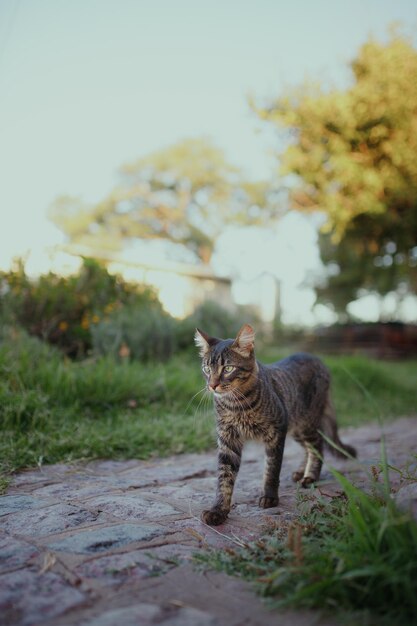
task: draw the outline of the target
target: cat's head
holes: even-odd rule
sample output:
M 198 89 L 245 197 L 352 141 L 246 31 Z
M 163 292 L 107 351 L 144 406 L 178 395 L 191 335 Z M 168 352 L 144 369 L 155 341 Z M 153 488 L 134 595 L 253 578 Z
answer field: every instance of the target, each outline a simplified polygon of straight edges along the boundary
M 254 351 L 254 344 L 255 334 L 253 329 L 249 324 L 245 324 L 240 330 L 235 339 L 221 339 L 210 336 L 200 329 L 196 329 L 195 342 L 202 358 L 202 370 L 207 382 L 208 389 L 216 394 L 233 393 L 234 389 L 244 388 L 248 383 L 253 381 L 256 362 Z

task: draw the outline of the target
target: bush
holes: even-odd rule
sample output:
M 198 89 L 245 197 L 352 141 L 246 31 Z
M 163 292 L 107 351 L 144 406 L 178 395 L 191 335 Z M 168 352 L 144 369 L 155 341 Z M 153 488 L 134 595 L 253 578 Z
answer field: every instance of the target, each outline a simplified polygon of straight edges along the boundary
M 176 330 L 179 323 L 161 309 L 160 305 L 155 304 L 144 306 L 127 306 L 109 316 L 107 320 L 100 322 L 92 328 L 93 348 L 94 352 L 99 355 L 109 355 L 123 359 L 148 360 L 165 360 L 173 355 L 178 345 Z
M 3 320 L 22 326 L 31 334 L 57 346 L 71 357 L 84 356 L 92 348 L 92 338 L 91 329 L 111 312 L 129 304 L 140 306 L 156 305 L 158 301 L 156 295 L 151 289 L 126 283 L 119 277 L 110 275 L 106 269 L 93 260 L 85 258 L 79 274 L 66 277 L 62 277 L 52 273 L 45 275 L 34 281 L 30 281 L 25 272 L 23 263 L 19 262 L 13 271 L 0 273 L 0 315 Z
M 198 307 L 193 314 L 181 321 L 176 320 L 163 311 L 160 305 L 140 307 L 125 307 L 121 310 L 114 312 L 108 319 L 97 324 L 92 330 L 94 351 L 99 355 L 110 354 L 114 356 L 125 357 L 141 360 L 165 360 L 178 351 L 195 349 L 193 339 L 196 326 L 201 328 L 214 336 L 225 338 L 235 336 L 239 328 L 245 322 L 241 316 L 235 316 L 215 302 L 207 301 Z
M 247 314 L 232 314 L 216 302 L 208 301 L 199 306 L 191 316 L 180 322 L 164 312 L 155 292 L 149 287 L 127 283 L 119 277 L 109 274 L 107 270 L 94 260 L 85 259 L 79 274 L 65 277 L 50 273 L 32 281 L 27 276 L 22 262 L 18 262 L 16 268 L 9 272 L 0 272 L 0 319 L 6 324 L 23 327 L 28 333 L 58 347 L 69 357 L 84 357 L 92 351 L 99 355 L 107 355 L 138 360 L 165 360 L 178 351 L 194 349 L 193 338 L 196 326 L 212 335 L 223 338 L 236 336 L 237 331 L 244 322 L 251 321 Z
M 235 337 L 240 326 L 239 322 L 236 317 L 219 304 L 213 301 L 207 301 L 199 306 L 190 317 L 190 319 L 195 327 L 199 327 L 213 337 L 227 338 Z
M 196 326 L 214 337 L 223 338 L 231 338 L 235 337 L 238 331 L 243 324 L 247 322 L 256 322 L 251 314 L 243 310 L 239 310 L 233 314 L 216 302 L 208 300 L 196 308 L 193 314 L 188 317 L 183 323 L 182 335 L 189 337 L 193 337 Z

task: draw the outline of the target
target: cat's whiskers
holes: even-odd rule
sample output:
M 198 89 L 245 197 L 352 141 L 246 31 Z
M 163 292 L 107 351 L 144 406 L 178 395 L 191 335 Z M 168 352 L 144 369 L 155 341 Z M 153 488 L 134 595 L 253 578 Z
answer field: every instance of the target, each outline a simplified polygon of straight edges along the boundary
M 205 392 L 204 393 L 200 399 L 200 400 L 194 413 L 193 419 L 194 421 L 194 428 L 196 428 L 197 424 L 197 416 L 201 406 L 203 410 L 203 418 L 208 416 L 208 410 L 210 406 L 210 395 L 206 387 L 204 387 L 201 391 Z
M 194 394 L 187 404 L 187 405 L 182 416 L 183 417 L 185 416 L 190 406 L 196 397 L 207 389 L 206 388 L 204 385 L 204 387 Z
M 195 394 L 193 396 L 188 403 L 186 408 L 183 414 L 183 418 L 184 417 L 190 406 L 195 399 L 198 395 L 203 394 L 199 400 L 198 404 L 194 411 L 193 416 L 193 427 L 195 431 L 197 427 L 197 417 L 201 408 L 203 409 L 202 414 L 203 418 L 207 418 L 209 414 L 209 406 L 210 394 L 207 393 L 207 387 L 205 386 Z

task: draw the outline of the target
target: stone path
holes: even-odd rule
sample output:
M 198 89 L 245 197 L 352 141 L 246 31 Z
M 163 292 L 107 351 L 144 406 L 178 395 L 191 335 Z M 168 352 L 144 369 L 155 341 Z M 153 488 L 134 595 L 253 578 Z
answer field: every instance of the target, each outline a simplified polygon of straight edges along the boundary
M 189 454 L 161 460 L 116 462 L 100 461 L 85 464 L 55 465 L 16 474 L 6 495 L 0 498 L 0 623 L 4 626 L 58 625 L 115 626 L 211 626 L 312 625 L 330 626 L 333 622 L 310 613 L 269 611 L 246 583 L 219 573 L 200 573 L 191 562 L 192 555 L 208 546 L 223 548 L 257 537 L 266 525 L 292 520 L 297 489 L 289 478 L 298 461 L 300 449 L 290 438 L 287 443 L 281 479 L 280 506 L 264 511 L 257 508 L 263 465 L 263 450 L 254 444 L 247 445 L 235 492 L 235 504 L 227 523 L 215 529 L 203 525 L 199 518 L 201 510 L 211 504 L 215 488 L 216 456 L 214 451 L 206 454 Z M 362 466 L 350 461 L 335 461 L 330 457 L 331 464 L 354 477 L 356 482 L 364 481 L 364 470 L 379 461 L 380 428 L 376 425 L 341 431 L 343 438 L 357 447 Z M 417 418 L 402 418 L 385 427 L 389 459 L 395 465 L 404 466 L 417 446 Z M 325 467 L 320 486 L 327 493 L 337 488 Z

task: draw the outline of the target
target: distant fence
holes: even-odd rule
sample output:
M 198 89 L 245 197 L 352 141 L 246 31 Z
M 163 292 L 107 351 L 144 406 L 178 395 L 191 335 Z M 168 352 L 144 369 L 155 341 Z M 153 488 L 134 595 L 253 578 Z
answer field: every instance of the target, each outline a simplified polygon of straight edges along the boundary
M 349 354 L 360 353 L 379 358 L 389 359 L 394 358 L 405 358 L 417 356 L 417 325 L 397 322 L 389 323 L 360 323 L 341 325 L 318 329 L 307 339 L 306 349 L 310 351 L 321 351 L 331 353 L 342 353 Z

